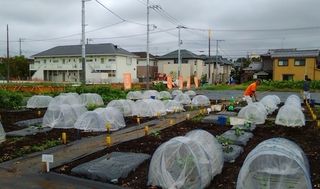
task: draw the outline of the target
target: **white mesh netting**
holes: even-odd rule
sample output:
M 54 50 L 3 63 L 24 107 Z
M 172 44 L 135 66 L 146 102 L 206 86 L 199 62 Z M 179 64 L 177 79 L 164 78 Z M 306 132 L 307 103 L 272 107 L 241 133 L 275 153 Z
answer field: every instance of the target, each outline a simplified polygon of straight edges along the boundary
M 304 153 L 300 147 L 294 143 L 286 139 L 280 138 L 272 138 L 274 139 L 269 139 L 261 143 L 249 153 L 245 160 L 238 176 L 237 185 L 237 189 L 254 189 L 259 188 L 282 189 L 286 188 L 295 189 L 310 189 L 312 188 L 309 170 L 309 166 L 308 161 Z
M 195 91 L 191 90 L 186 91 L 184 94 L 187 94 L 189 97 L 193 97 L 197 95 Z
M 84 93 L 80 95 L 80 100 L 81 104 L 86 105 L 84 106 L 92 105 L 99 106 L 103 106 L 104 104 L 102 97 L 98 94 L 94 93 Z
M 74 105 L 78 105 L 76 104 L 80 105 L 81 104 L 80 100 L 80 96 L 76 93 L 61 93 L 61 94 L 53 98 L 50 103 L 48 107 L 53 106 L 57 106 L 65 104 Z
M 132 91 L 128 92 L 128 93 L 126 97 L 127 99 L 134 100 L 138 100 L 143 98 L 142 93 L 141 91 Z
M 252 103 L 244 107 L 239 111 L 238 116 L 238 117 L 246 119 L 246 120 L 251 122 L 255 124 L 263 124 L 265 123 L 266 115 L 267 117 L 267 112 L 265 108 L 261 103 L 255 103 L 257 102 L 253 103 Z
M 208 106 L 210 105 L 210 101 L 208 97 L 204 95 L 198 95 L 194 97 L 193 96 L 192 103 L 191 101 L 192 105 L 197 106 Z
M 55 105 L 48 107 L 48 108 L 43 118 L 43 122 L 42 125 L 43 127 L 60 128 L 66 129 L 71 128 L 73 128 L 75 123 L 79 116 L 86 112 L 88 110 L 82 105 L 75 105 L 64 104 L 60 105 Z
M 300 98 L 296 95 L 290 95 L 287 99 L 286 98 L 285 105 L 291 105 L 301 109 L 301 102 Z
M 275 99 L 275 95 L 268 95 L 264 97 L 260 100 L 260 104 L 261 102 L 265 107 L 266 109 L 268 114 L 272 114 L 277 108 L 278 110 L 277 104 L 278 106 L 278 102 L 276 98 Z
M 174 101 L 175 100 L 184 105 L 190 104 L 191 102 L 191 100 L 189 96 L 185 94 L 178 94 L 178 95 L 174 97 Z
M 281 99 L 276 95 L 271 95 L 275 100 L 275 101 L 278 106 L 281 102 Z
M 155 90 L 147 90 L 143 92 L 143 99 L 152 99 L 150 98 L 155 99 L 159 99 L 159 92 Z
M 164 101 L 163 101 L 165 105 L 165 108 L 167 112 L 178 112 L 185 111 L 182 104 L 174 100 L 166 100 Z
M 4 142 L 6 138 L 6 134 L 0 121 L 0 143 Z
M 162 101 L 153 99 L 142 99 L 144 100 L 139 100 L 135 102 L 135 106 L 136 114 L 137 115 L 141 117 L 154 117 L 160 115 L 165 115 L 166 113 L 166 111 L 164 103 Z
M 291 127 L 297 127 L 304 126 L 305 124 L 305 117 L 301 109 L 301 107 L 298 107 L 290 103 L 288 104 L 286 104 L 279 109 L 276 119 L 275 123 L 279 125 Z
M 81 115 L 75 123 L 74 126 L 77 129 L 87 131 L 92 131 L 96 132 L 103 131 L 107 131 L 107 124 L 110 124 L 110 131 L 115 131 L 125 127 L 125 121 L 121 112 L 117 109 L 113 107 L 109 107 L 105 108 L 98 108 L 93 111 L 88 111 Z
M 120 100 L 112 100 L 112 101 L 108 103 L 107 107 L 113 107 L 118 109 L 125 117 L 137 115 L 136 114 L 135 104 L 134 101 L 127 99 L 122 99 Z
M 213 177 L 221 172 L 223 165 L 223 154 L 221 146 L 211 134 L 205 131 L 197 130 L 189 133 L 184 137 L 176 137 L 161 145 L 154 153 L 150 164 L 148 178 L 148 185 L 162 186 L 162 188 L 193 189 L 200 189 L 204 188 L 209 184 Z
M 159 94 L 158 99 L 163 100 L 165 100 L 172 99 L 172 95 L 167 91 L 161 91 Z
M 174 97 L 180 94 L 182 94 L 184 93 L 180 90 L 173 90 L 171 93 L 173 97 Z
M 39 95 L 36 95 L 32 96 L 29 100 L 28 98 L 27 104 L 27 108 L 47 108 L 53 98 L 51 96 Z

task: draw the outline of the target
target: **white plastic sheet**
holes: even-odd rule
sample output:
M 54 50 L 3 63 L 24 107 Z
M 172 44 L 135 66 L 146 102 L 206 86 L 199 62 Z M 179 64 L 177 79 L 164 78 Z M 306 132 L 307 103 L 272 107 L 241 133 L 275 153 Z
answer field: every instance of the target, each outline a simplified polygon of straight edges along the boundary
M 167 112 L 178 112 L 185 111 L 182 104 L 175 100 L 165 100 L 167 101 L 163 101 L 165 105 L 165 108 Z
M 193 96 L 192 103 L 191 101 L 192 105 L 197 106 L 208 106 L 210 105 L 210 101 L 208 97 L 204 95 L 198 95 L 194 97 Z
M 107 107 L 113 107 L 118 109 L 125 117 L 132 116 L 136 115 L 136 110 L 134 101 L 126 99 L 121 99 L 119 100 L 112 100 L 112 101 L 108 103 Z
M 162 101 L 153 99 L 142 99 L 144 100 L 139 100 L 135 102 L 135 105 L 136 115 L 142 117 L 154 117 L 160 115 L 165 115 L 166 113 L 166 111 L 164 103 Z
M 78 118 L 79 117 L 88 110 L 82 105 L 75 105 L 63 104 L 61 105 L 57 105 L 49 106 L 43 118 L 43 121 L 42 126 L 45 127 L 57 128 L 61 128 L 65 129 L 74 128 L 74 124 Z
M 77 129 L 87 131 L 92 131 L 96 132 L 103 131 L 107 131 L 107 124 L 110 124 L 110 131 L 115 131 L 125 127 L 126 126 L 125 121 L 121 112 L 117 109 L 113 107 L 108 107 L 106 108 L 98 108 L 93 111 L 89 111 L 81 115 L 75 123 L 74 126 Z
M 278 101 L 275 96 L 276 95 L 268 95 L 264 97 L 260 100 L 260 104 L 261 102 L 265 107 L 267 111 L 268 114 L 272 114 L 274 111 L 278 109 L 277 104 L 278 106 Z
M 184 93 L 180 90 L 173 90 L 171 94 L 172 94 L 173 98 L 174 97 L 178 95 L 182 94 Z
M 179 95 L 175 96 L 174 100 L 175 100 L 184 105 L 190 104 L 191 102 L 191 100 L 189 96 L 185 94 L 177 94 Z
M 301 109 L 301 102 L 300 98 L 296 95 L 290 95 L 285 102 L 285 105 L 291 105 Z
M 159 99 L 159 92 L 155 90 L 147 90 L 143 92 L 143 99 Z
M 197 95 L 195 91 L 191 90 L 186 91 L 184 94 L 187 94 L 189 97 L 193 97 Z
M 0 143 L 4 142 L 6 138 L 6 134 L 0 121 Z
M 128 92 L 128 93 L 126 97 L 127 99 L 134 100 L 138 100 L 143 98 L 142 92 L 140 91 L 132 91 Z
M 53 98 L 51 96 L 39 95 L 36 95 L 32 96 L 29 100 L 28 98 L 27 104 L 27 108 L 47 108 Z
M 238 117 L 243 118 L 252 123 L 257 124 L 264 124 L 265 122 L 267 113 L 265 107 L 260 103 L 250 103 L 250 104 L 244 107 L 239 111 L 238 116 Z
M 312 189 L 308 161 L 304 153 L 300 147 L 294 143 L 284 138 L 272 138 L 261 143 L 249 153 L 245 160 L 238 176 L 237 185 L 236 189 L 254 189 L 258 188 L 279 189 L 289 188 L 292 189 Z
M 297 127 L 304 126 L 305 124 L 305 117 L 300 107 L 298 107 L 295 105 L 291 103 L 287 104 L 286 104 L 279 109 L 276 119 L 275 123 L 279 125 L 291 127 Z
M 80 97 L 77 93 L 61 93 L 61 94 L 53 98 L 50 103 L 48 107 L 48 108 L 52 106 L 57 106 L 65 104 L 72 105 L 79 105 L 81 104 Z
M 103 106 L 104 104 L 102 97 L 98 94 L 94 93 L 84 93 L 80 95 L 80 99 L 81 103 L 82 104 L 86 106 L 91 105 L 99 106 Z
M 223 154 L 221 146 L 212 135 L 204 131 L 198 131 L 189 132 L 186 137 L 176 137 L 161 145 L 154 153 L 150 164 L 148 178 L 148 185 L 155 185 L 163 188 L 178 189 L 182 188 L 189 189 L 202 189 L 209 185 L 214 176 L 220 173 L 223 166 Z
M 167 91 L 161 91 L 159 94 L 158 99 L 161 100 L 165 100 L 172 99 L 172 95 Z

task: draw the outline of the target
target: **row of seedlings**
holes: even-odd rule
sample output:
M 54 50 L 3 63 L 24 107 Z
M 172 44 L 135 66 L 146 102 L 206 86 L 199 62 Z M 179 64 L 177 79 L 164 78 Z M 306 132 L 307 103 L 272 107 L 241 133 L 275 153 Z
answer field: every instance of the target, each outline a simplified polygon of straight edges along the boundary
M 247 143 L 253 136 L 252 131 L 257 127 L 255 125 L 264 124 L 267 118 L 267 115 L 272 113 L 278 108 L 278 104 L 280 104 L 280 98 L 274 95 L 269 95 L 265 97 L 259 102 L 251 103 L 241 109 L 236 117 L 230 117 L 230 122 L 233 127 L 229 130 L 225 132 L 221 135 L 218 138 L 220 142 L 223 146 L 224 152 L 224 158 L 226 162 L 234 162 L 237 157 L 243 152 L 243 148 Z

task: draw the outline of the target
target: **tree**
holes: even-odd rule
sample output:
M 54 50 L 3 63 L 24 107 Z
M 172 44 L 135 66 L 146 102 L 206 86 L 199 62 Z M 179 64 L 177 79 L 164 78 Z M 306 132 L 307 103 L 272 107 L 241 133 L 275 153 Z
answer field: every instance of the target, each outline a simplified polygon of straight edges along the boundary
M 29 75 L 29 65 L 30 63 L 28 59 L 23 56 L 17 56 L 9 58 L 10 70 L 10 79 L 20 80 L 24 80 L 28 79 Z M 2 79 L 6 77 L 7 75 L 7 60 L 5 59 L 1 65 L 0 63 L 0 79 Z

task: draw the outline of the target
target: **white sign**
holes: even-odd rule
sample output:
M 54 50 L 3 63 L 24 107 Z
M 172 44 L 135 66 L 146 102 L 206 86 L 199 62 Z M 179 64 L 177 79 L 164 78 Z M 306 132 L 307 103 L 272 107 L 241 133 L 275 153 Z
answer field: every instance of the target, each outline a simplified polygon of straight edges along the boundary
M 54 159 L 53 161 L 53 155 L 46 154 L 42 154 L 42 162 L 43 162 L 53 163 Z

